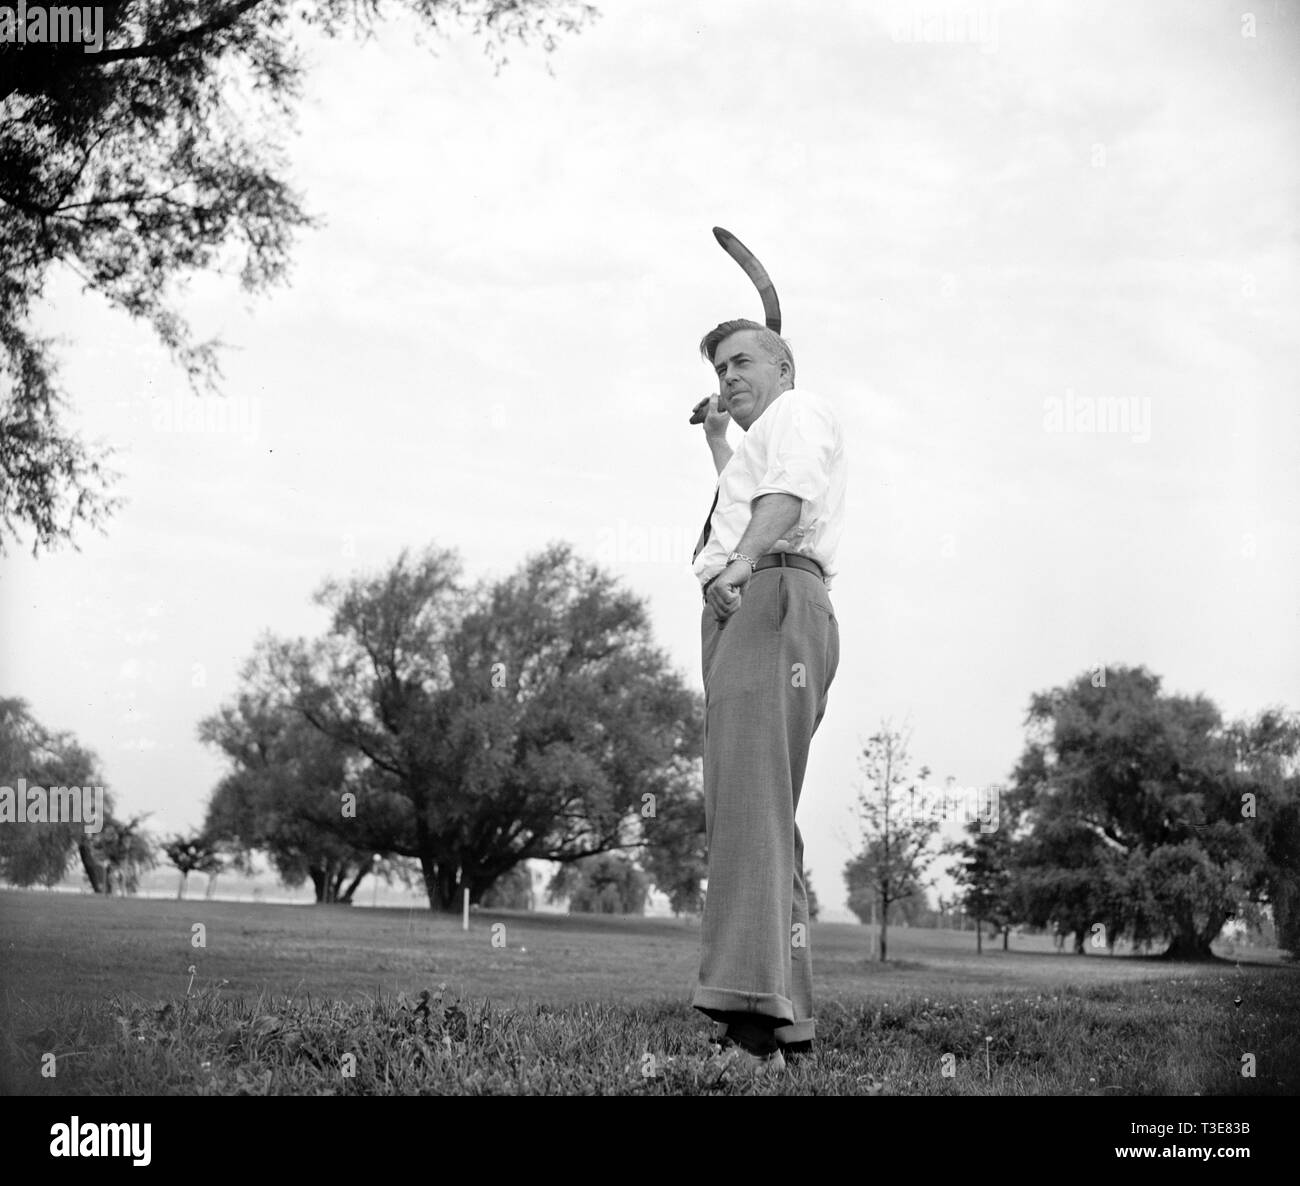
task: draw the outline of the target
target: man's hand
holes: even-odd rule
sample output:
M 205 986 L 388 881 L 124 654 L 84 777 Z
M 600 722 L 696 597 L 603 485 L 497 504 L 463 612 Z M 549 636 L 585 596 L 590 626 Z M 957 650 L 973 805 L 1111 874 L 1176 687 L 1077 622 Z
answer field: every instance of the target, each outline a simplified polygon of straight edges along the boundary
M 719 395 L 716 391 L 709 397 L 708 408 L 703 424 L 706 438 L 711 441 L 720 438 L 725 439 L 728 427 L 731 422 L 730 412 L 719 406 Z
M 729 412 L 719 406 L 719 394 L 714 392 L 709 398 L 707 412 L 703 421 L 705 439 L 711 451 L 716 472 L 720 474 L 730 460 L 733 453 L 726 440 L 727 427 L 732 422 Z
M 720 626 L 724 626 L 726 622 L 741 606 L 741 591 L 752 576 L 752 570 L 746 561 L 735 561 L 720 573 L 710 586 L 706 595 L 706 601 L 715 614 Z

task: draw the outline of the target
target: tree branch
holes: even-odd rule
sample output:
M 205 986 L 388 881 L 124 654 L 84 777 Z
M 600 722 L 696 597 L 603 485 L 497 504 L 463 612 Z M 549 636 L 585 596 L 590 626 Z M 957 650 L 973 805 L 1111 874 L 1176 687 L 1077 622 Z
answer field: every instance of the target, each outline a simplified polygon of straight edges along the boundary
M 188 44 L 231 27 L 240 17 L 264 0 L 238 0 L 232 6 L 206 22 L 163 38 L 156 42 L 105 50 L 95 54 L 70 55 L 68 64 L 74 68 L 92 68 L 116 61 L 163 57 Z

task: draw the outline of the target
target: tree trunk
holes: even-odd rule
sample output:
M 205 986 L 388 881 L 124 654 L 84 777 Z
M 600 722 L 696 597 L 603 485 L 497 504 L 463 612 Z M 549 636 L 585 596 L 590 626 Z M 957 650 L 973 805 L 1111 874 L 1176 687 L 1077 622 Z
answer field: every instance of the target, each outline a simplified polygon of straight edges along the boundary
M 458 869 L 451 861 L 440 861 L 431 856 L 421 855 L 421 870 L 431 910 L 443 912 L 454 912 L 458 905 Z
M 444 911 L 451 912 L 456 909 L 459 899 L 459 869 L 449 861 L 443 863 L 439 869 L 438 883 L 439 891 L 439 908 Z
M 321 905 L 326 899 L 326 881 L 324 872 L 320 867 L 312 866 L 308 870 L 314 889 L 316 903 Z
M 185 894 L 188 872 L 182 869 L 180 875 L 180 880 L 178 888 L 177 900 L 183 900 Z
M 436 861 L 431 857 L 422 852 L 420 857 L 421 873 L 430 907 L 433 911 L 438 909 L 438 888 L 437 873 L 438 867 Z
M 1005 952 L 1009 951 L 1009 938 L 1010 926 L 1004 926 L 1002 930 L 1003 950 Z
M 881 963 L 886 962 L 887 958 L 887 947 L 888 903 L 883 903 L 881 914 L 880 939 L 879 947 Z
M 1074 933 L 1074 954 L 1081 955 L 1086 954 L 1085 947 L 1085 932 L 1077 929 Z
M 982 940 L 983 936 L 982 927 L 982 919 L 977 915 L 975 920 L 976 924 L 977 944 L 977 954 L 982 955 Z
M 353 879 L 344 891 L 338 901 L 351 905 L 355 893 L 357 889 L 369 870 L 369 865 L 363 864 L 360 870 Z
M 83 837 L 78 844 L 78 850 L 84 871 L 91 885 L 93 893 L 98 894 L 103 892 L 103 883 L 102 872 L 91 848 L 89 841 Z

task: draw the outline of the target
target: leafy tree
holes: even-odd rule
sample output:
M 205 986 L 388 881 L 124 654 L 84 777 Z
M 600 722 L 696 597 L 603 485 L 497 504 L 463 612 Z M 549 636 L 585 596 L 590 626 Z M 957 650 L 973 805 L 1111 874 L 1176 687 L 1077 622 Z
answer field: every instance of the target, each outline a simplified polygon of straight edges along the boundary
M 560 867 L 548 885 L 548 901 L 557 902 L 568 896 L 570 913 L 644 914 L 650 880 L 625 853 L 606 852 Z
M 857 811 L 862 841 L 862 849 L 845 864 L 845 875 L 850 907 L 864 922 L 875 907 L 879 909 L 880 929 L 879 949 L 881 962 L 887 960 L 887 934 L 890 906 L 914 898 L 924 907 L 924 874 L 936 856 L 929 849 L 941 823 L 915 808 L 917 788 L 929 776 L 929 768 L 923 766 L 914 779 L 908 774 L 910 734 L 885 722 L 868 740 L 859 760 L 867 781 L 857 794 Z
M 959 859 L 951 871 L 959 886 L 963 887 L 962 903 L 976 923 L 977 952 L 982 953 L 983 923 L 989 923 L 1002 934 L 1004 951 L 1008 949 L 1010 928 L 1017 918 L 1018 906 L 1013 890 L 1012 864 L 1014 857 L 1013 835 L 1015 824 L 1001 787 L 993 787 L 989 793 L 998 797 L 999 808 L 996 822 L 990 829 L 982 819 L 974 819 L 967 825 L 967 840 L 946 846 L 945 851 Z
M 533 878 L 530 870 L 526 864 L 519 864 L 503 873 L 482 895 L 480 904 L 486 909 L 532 910 L 534 906 Z
M 0 477 L 0 550 L 25 527 L 34 531 L 33 552 L 71 538 L 78 526 L 100 526 L 115 508 L 107 450 L 83 443 L 65 423 L 51 341 L 33 332 L 30 318 L 54 269 L 64 267 L 117 310 L 148 323 L 196 388 L 219 378 L 216 342 L 198 341 L 177 309 L 177 293 L 198 272 L 236 270 L 243 289 L 258 293 L 285 279 L 293 235 L 312 221 L 286 176 L 284 147 L 304 79 L 303 33 L 370 36 L 377 21 L 399 9 L 410 14 L 426 32 L 458 24 L 480 37 L 500 63 L 507 43 L 539 43 L 549 52 L 557 36 L 576 31 L 594 16 L 593 8 L 566 0 L 110 0 L 102 6 L 106 44 L 101 52 L 85 53 L 81 45 L 0 42 Z
M 806 891 L 809 917 L 810 921 L 817 921 L 820 910 L 818 899 L 812 881 L 812 869 L 805 869 L 804 874 L 805 887 Z
M 181 878 L 177 895 L 178 900 L 183 899 L 189 874 L 193 872 L 205 873 L 213 876 L 222 870 L 224 863 L 217 841 L 202 831 L 186 836 L 175 834 L 162 845 L 162 850 L 169 862 L 181 872 Z
M 1242 796 L 1249 796 L 1249 820 L 1253 820 L 1260 833 L 1265 856 L 1251 885 L 1251 901 L 1271 907 L 1279 944 L 1293 956 L 1300 959 L 1300 718 L 1277 707 L 1260 712 L 1252 719 L 1235 723 L 1227 732 Z
M 405 552 L 386 573 L 325 584 L 316 599 L 333 614 L 328 635 L 314 642 L 265 640 L 245 680 L 245 698 L 276 697 L 345 755 L 354 772 L 356 815 L 345 826 L 365 827 L 366 848 L 418 860 L 431 908 L 455 910 L 465 888 L 475 903 L 502 874 L 528 858 L 570 862 L 599 852 L 642 845 L 641 810 L 648 795 L 664 803 L 698 762 L 701 706 L 651 641 L 645 606 L 599 569 L 578 560 L 566 545 L 554 545 L 503 580 L 464 587 L 455 555 L 433 548 L 414 561 Z
M 1211 958 L 1210 945 L 1227 920 L 1240 914 L 1265 862 L 1264 836 L 1242 813 L 1243 776 L 1234 767 L 1229 734 L 1208 698 L 1162 695 L 1159 678 L 1143 668 L 1121 668 L 1083 675 L 1069 685 L 1032 697 L 1029 715 L 1030 740 L 1016 771 L 1013 793 L 1025 814 L 1027 833 L 1017 855 L 1016 887 L 1028 922 L 1041 926 L 1051 920 L 1076 932 L 1075 951 L 1082 951 L 1084 935 L 1104 925 L 1108 943 L 1126 932 L 1137 944 L 1168 936 L 1170 957 Z
M 116 890 L 120 895 L 133 894 L 138 891 L 141 872 L 157 866 L 156 843 L 142 826 L 146 815 L 139 814 L 126 821 L 120 821 L 110 817 L 101 832 L 93 836 L 90 843 L 95 858 L 103 867 L 104 893 L 110 895 Z
M 47 788 L 59 786 L 96 787 L 105 785 L 95 755 L 79 743 L 71 733 L 50 731 L 32 715 L 25 701 L 18 698 L 0 698 L 0 772 L 16 792 L 18 779 Z M 73 859 L 78 857 L 95 893 L 107 892 L 102 861 L 96 850 L 93 834 L 87 833 L 82 823 L 66 822 L 0 826 L 0 877 L 16 885 L 55 885 L 65 876 Z M 103 827 L 112 819 L 112 795 L 105 791 Z
M 401 797 L 374 791 L 345 748 L 308 724 L 272 684 L 262 656 L 255 657 L 244 669 L 245 692 L 200 724 L 199 738 L 223 750 L 234 768 L 220 781 L 210 800 L 204 827 L 205 834 L 228 845 L 236 855 L 236 866 L 248 870 L 253 850 L 265 851 L 284 884 L 293 887 L 311 879 L 317 904 L 350 903 L 366 874 L 380 871 L 375 864 L 376 853 L 381 853 L 389 831 L 408 815 Z M 353 804 L 365 799 L 366 811 L 357 811 Z
M 707 834 L 702 792 L 695 771 L 684 774 L 668 794 L 654 804 L 655 814 L 647 819 L 642 808 L 642 831 L 645 841 L 642 863 L 654 886 L 668 897 L 670 906 L 676 916 L 699 913 L 703 906 L 702 884 L 707 875 Z
M 881 908 L 878 887 L 881 870 L 879 854 L 883 849 L 878 841 L 874 841 L 846 863 L 844 874 L 849 908 L 863 924 L 878 925 L 886 913 Z M 891 889 L 891 901 L 887 913 L 887 924 L 921 925 L 929 909 L 925 882 L 919 878 L 897 875 Z

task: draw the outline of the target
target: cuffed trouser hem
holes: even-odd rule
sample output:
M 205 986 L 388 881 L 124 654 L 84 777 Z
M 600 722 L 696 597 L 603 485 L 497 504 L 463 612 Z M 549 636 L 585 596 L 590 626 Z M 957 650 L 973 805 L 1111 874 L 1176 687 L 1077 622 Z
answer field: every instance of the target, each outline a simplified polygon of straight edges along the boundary
M 753 1013 L 783 1022 L 773 1030 L 773 1036 L 780 1045 L 813 1041 L 815 1036 L 815 1019 L 790 1020 L 793 1010 L 790 1000 L 778 994 L 754 994 L 730 990 L 699 987 L 695 991 L 692 1002 L 693 1007 L 723 1024 L 722 1035 L 727 1034 L 727 1016 L 737 1013 Z
M 793 1016 L 793 1007 L 788 998 L 775 993 L 759 994 L 700 986 L 695 989 L 692 1001 L 692 1006 L 711 1016 L 718 1014 L 751 1013 L 773 1018 L 789 1025 Z M 714 1019 L 725 1022 L 728 1018 L 721 1016 Z

